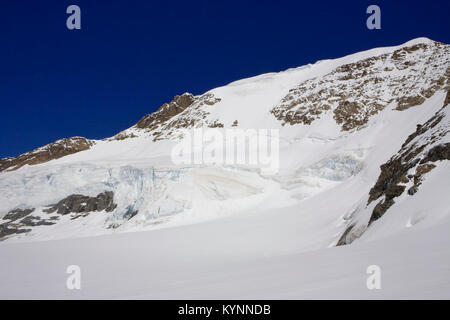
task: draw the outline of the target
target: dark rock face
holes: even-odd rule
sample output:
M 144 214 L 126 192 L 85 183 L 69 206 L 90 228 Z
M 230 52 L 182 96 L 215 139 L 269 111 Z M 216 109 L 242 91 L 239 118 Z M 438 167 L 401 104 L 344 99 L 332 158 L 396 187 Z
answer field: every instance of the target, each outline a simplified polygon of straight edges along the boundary
M 298 124 L 309 125 L 324 114 L 332 112 L 336 123 L 341 126 L 343 132 L 364 127 L 371 117 L 383 110 L 391 103 L 395 103 L 398 111 L 420 105 L 439 90 L 447 90 L 450 83 L 450 46 L 435 42 L 427 44 L 424 43 L 402 48 L 390 53 L 383 54 L 340 66 L 326 75 L 306 80 L 290 90 L 288 94 L 270 111 L 284 125 L 294 125 Z M 396 71 L 405 70 L 401 73 Z
M 403 163 L 401 158 L 397 159 L 392 159 L 387 162 L 380 167 L 381 171 L 380 175 L 377 181 L 370 191 L 369 194 L 369 203 L 379 198 L 383 195 L 385 195 L 387 200 L 392 199 L 401 195 L 404 190 L 404 187 L 397 185 L 405 180 L 405 176 L 407 172 L 410 168 L 414 167 L 414 163 Z
M 75 213 L 72 220 L 88 215 L 90 212 L 101 211 L 112 212 L 117 206 L 114 202 L 114 193 L 110 191 L 106 191 L 99 194 L 95 197 L 91 197 L 82 195 L 71 195 L 63 199 L 57 203 L 42 211 L 49 213 L 57 213 L 62 215 L 66 215 L 70 213 Z M 53 216 L 48 219 L 42 219 L 37 216 L 29 215 L 36 209 L 33 208 L 29 209 L 16 209 L 8 213 L 2 220 L 6 221 L 0 225 L 0 239 L 4 238 L 11 235 L 29 232 L 33 229 L 20 229 L 26 227 L 47 226 L 55 224 L 59 217 L 57 216 Z M 131 215 L 131 219 L 137 212 L 137 211 Z
M 62 139 L 29 152 L 13 158 L 5 158 L 0 160 L 0 171 L 10 170 L 16 170 L 27 164 L 30 165 L 34 165 L 43 163 L 82 151 L 90 149 L 90 147 L 94 145 L 94 141 L 79 137 L 72 137 L 74 138 Z
M 9 224 L 3 224 L 1 225 L 0 226 L 0 240 L 1 242 L 2 238 L 15 234 L 26 233 L 31 231 L 31 229 L 23 229 L 13 228 L 9 228 Z
M 407 137 L 400 150 L 385 163 L 380 166 L 380 174 L 375 184 L 370 190 L 367 205 L 378 200 L 373 209 L 368 224 L 358 224 L 358 221 L 350 220 L 346 229 L 338 240 L 337 245 L 343 245 L 350 244 L 363 233 L 370 224 L 379 219 L 386 213 L 395 202 L 396 198 L 402 195 L 406 190 L 408 196 L 414 196 L 419 190 L 425 176 L 436 167 L 436 162 L 441 161 L 450 160 L 450 143 L 440 143 L 450 132 L 450 121 L 446 115 L 450 102 L 450 88 L 448 88 L 443 107 L 439 110 L 426 122 L 418 125 L 415 131 Z M 405 189 L 409 183 L 409 189 Z
M 370 224 L 383 216 L 384 214 L 394 203 L 393 199 L 399 196 L 404 192 L 405 186 L 398 184 L 408 181 L 406 177 L 408 170 L 414 167 L 417 162 L 404 162 L 404 157 L 391 159 L 380 167 L 381 171 L 377 181 L 370 191 L 369 196 L 368 204 L 378 199 L 384 195 L 384 199 L 377 204 L 373 210 L 369 223 Z
M 406 188 L 405 184 L 412 181 L 414 185 L 407 190 L 408 195 L 412 196 L 419 190 L 419 186 L 422 184 L 423 176 L 435 168 L 434 162 L 444 160 L 450 160 L 450 143 L 439 143 L 439 140 L 446 136 L 450 132 L 448 123 L 441 123 L 445 115 L 444 110 L 448 105 L 447 98 L 442 108 L 432 117 L 422 125 L 418 125 L 416 131 L 407 138 L 400 151 L 387 162 L 380 167 L 381 171 L 376 183 L 369 192 L 368 204 L 384 196 L 383 200 L 379 201 L 373 210 L 369 223 L 369 225 L 384 215 L 385 212 L 395 203 L 394 199 L 402 195 Z M 425 154 L 422 153 L 425 147 L 433 145 Z M 415 168 L 415 174 L 408 174 L 408 171 Z M 424 134 L 429 132 L 428 137 Z
M 400 111 L 406 110 L 407 109 L 411 107 L 419 105 L 425 102 L 425 98 L 421 96 L 413 96 L 411 97 L 403 97 L 398 100 L 398 105 L 396 109 Z
M 27 217 L 21 220 L 20 223 L 22 225 L 29 226 L 33 226 L 52 225 L 56 223 L 45 220 L 41 220 L 41 218 L 36 216 L 27 216 Z
M 422 179 L 425 174 L 429 172 L 436 167 L 435 166 L 434 164 L 420 164 L 416 169 L 416 173 L 413 175 L 407 177 L 413 179 L 414 185 L 408 189 L 408 195 L 412 196 L 413 195 L 418 191 L 418 187 L 422 184 Z
M 388 197 L 390 198 L 387 198 L 383 201 L 381 201 L 377 204 L 373 210 L 369 223 L 369 225 L 374 221 L 375 221 L 382 217 L 384 214 L 394 203 L 393 197 Z
M 429 150 L 424 159 L 422 159 L 420 163 L 423 164 L 429 162 L 434 162 L 442 160 L 450 160 L 450 143 L 445 143 L 447 144 L 442 144 L 435 146 L 431 149 Z
M 194 95 L 187 93 L 180 96 L 175 96 L 173 100 L 169 103 L 163 104 L 155 113 L 144 116 L 136 125 L 137 128 L 142 129 L 155 129 L 159 125 L 169 120 L 173 117 L 180 113 L 190 106 L 195 100 Z
M 201 96 L 194 96 L 188 92 L 180 96 L 175 96 L 171 102 L 163 105 L 154 113 L 147 115 L 140 120 L 133 128 L 146 131 L 151 132 L 154 141 L 166 139 L 174 137 L 174 133 L 179 129 L 184 129 L 203 126 L 212 127 L 223 127 L 223 124 L 219 123 L 218 119 L 214 120 L 205 120 L 209 113 L 208 108 L 221 101 L 221 99 L 216 97 L 212 93 L 207 93 Z M 115 139 L 132 137 L 133 133 L 125 131 L 119 134 Z
M 14 221 L 22 218 L 32 213 L 35 209 L 33 208 L 29 209 L 18 209 L 10 211 L 8 214 L 3 217 L 3 220 L 9 220 Z
M 444 102 L 444 106 L 446 106 L 450 104 L 450 88 L 449 88 Z M 450 69 L 449 67 L 448 72 L 450 74 Z M 448 76 L 450 79 L 450 75 Z M 449 85 L 450 87 L 450 82 Z
M 178 129 L 186 129 L 196 127 L 223 127 L 223 124 L 220 123 L 218 119 L 214 120 L 209 120 L 205 118 L 211 113 L 207 110 L 217 103 L 221 101 L 221 99 L 216 97 L 211 93 L 207 93 L 199 97 L 194 97 L 194 102 L 188 107 L 178 116 L 165 122 L 158 126 L 157 131 L 153 132 L 154 140 L 155 141 L 161 140 L 169 138 L 174 138 L 174 133 L 178 131 Z
M 1 239 L 10 235 L 24 233 L 31 231 L 31 229 L 21 229 L 22 227 L 27 226 L 33 226 L 51 225 L 55 223 L 43 219 L 42 221 L 40 217 L 29 215 L 36 209 L 33 208 L 29 209 L 17 209 L 9 212 L 2 220 L 11 220 L 0 225 L 0 239 Z
M 71 195 L 64 199 L 53 205 L 49 208 L 43 211 L 47 213 L 52 213 L 57 212 L 58 214 L 65 215 L 71 213 L 87 213 L 97 211 L 103 211 L 110 212 L 114 210 L 117 206 L 114 202 L 114 193 L 110 191 L 105 192 L 101 193 L 95 197 L 91 197 L 82 195 Z

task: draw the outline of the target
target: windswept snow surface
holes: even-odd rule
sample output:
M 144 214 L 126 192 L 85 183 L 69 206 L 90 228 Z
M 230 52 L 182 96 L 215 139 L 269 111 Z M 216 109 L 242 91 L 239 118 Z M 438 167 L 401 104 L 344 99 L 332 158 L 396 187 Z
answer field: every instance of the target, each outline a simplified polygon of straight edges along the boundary
M 284 125 L 269 112 L 291 89 L 304 81 L 326 75 L 341 65 L 392 52 L 405 46 L 432 42 L 427 39 L 415 39 L 401 46 L 375 49 L 334 60 L 328 60 L 278 73 L 272 73 L 238 81 L 209 91 L 221 101 L 207 108 L 209 120 L 219 119 L 227 129 L 237 120 L 241 129 L 280 129 L 279 171 L 275 174 L 267 175 L 251 167 L 238 165 L 175 165 L 170 156 L 178 139 L 165 139 L 155 142 L 148 132 L 129 129 L 136 137 L 120 140 L 109 139 L 98 141 L 88 150 L 33 166 L 26 165 L 16 171 L 0 172 L 0 218 L 15 209 L 35 208 L 33 216 L 43 218 L 56 217 L 56 224 L 33 227 L 31 231 L 6 237 L 0 243 L 0 298 L 247 298 L 450 298 L 450 204 L 448 198 L 450 187 L 450 166 L 448 161 L 438 161 L 435 168 L 426 175 L 417 193 L 412 197 L 404 193 L 380 220 L 375 222 L 350 246 L 334 247 L 356 212 L 361 212 L 361 222 L 370 213 L 366 206 L 369 192 L 380 174 L 380 166 L 398 152 L 407 137 L 442 108 L 447 92 L 439 90 L 421 104 L 402 111 L 392 102 L 356 130 L 343 131 L 329 111 L 309 125 Z M 114 202 L 118 206 L 111 212 L 93 212 L 84 217 L 44 213 L 47 207 L 70 195 L 77 194 L 93 197 L 105 191 L 114 191 Z M 77 264 L 82 270 L 82 290 L 66 289 L 66 267 Z M 366 286 L 368 265 L 380 265 L 382 274 L 382 290 L 368 290 Z M 189 108 L 175 117 L 185 116 Z
M 0 298 L 7 299 L 21 298 L 40 299 L 54 298 L 61 299 L 286 299 L 450 299 L 450 254 L 448 249 L 450 221 L 428 229 L 409 230 L 385 239 L 369 242 L 356 242 L 352 245 L 305 252 L 275 253 L 274 248 L 280 249 L 282 240 L 286 245 L 283 250 L 288 251 L 295 241 L 291 233 L 278 229 L 281 225 L 276 223 L 268 234 L 259 218 L 254 221 L 243 218 L 233 221 L 229 219 L 175 228 L 162 229 L 150 232 L 125 233 L 97 237 L 26 243 L 6 243 L 0 246 L 2 261 L 0 265 Z M 81 270 L 81 290 L 67 290 L 66 285 L 67 277 L 66 270 L 69 265 L 78 265 Z M 369 265 L 378 265 L 381 270 L 381 289 L 369 290 L 365 284 L 369 276 L 366 272 Z

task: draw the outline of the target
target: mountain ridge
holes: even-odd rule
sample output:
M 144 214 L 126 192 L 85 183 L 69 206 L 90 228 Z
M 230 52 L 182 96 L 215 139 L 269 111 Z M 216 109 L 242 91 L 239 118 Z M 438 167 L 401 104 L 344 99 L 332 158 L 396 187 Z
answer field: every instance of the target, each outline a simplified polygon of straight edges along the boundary
M 156 111 L 143 117 L 133 126 L 120 132 L 112 137 L 103 139 L 108 141 L 113 140 L 120 140 L 128 138 L 133 138 L 137 136 L 136 130 L 153 131 L 154 141 L 164 139 L 164 131 L 170 130 L 170 127 L 181 128 L 188 128 L 196 125 L 199 118 L 204 119 L 208 113 L 199 109 L 204 105 L 213 105 L 218 102 L 220 102 L 220 98 L 214 97 L 211 89 L 202 95 L 196 96 L 186 92 L 180 96 L 176 95 L 171 102 L 165 103 Z M 369 56 L 368 60 L 377 55 L 380 50 L 393 50 L 397 52 L 403 48 L 411 47 L 417 49 L 418 46 L 423 46 L 430 45 L 446 47 L 448 52 L 448 46 L 438 42 L 425 38 L 416 38 L 398 46 L 386 47 L 372 49 L 358 53 L 348 55 L 342 58 L 318 61 L 314 65 L 323 63 L 327 61 L 332 61 L 356 58 L 363 54 Z M 309 111 L 313 117 L 304 114 L 300 114 L 301 121 L 290 119 L 293 117 L 285 114 L 292 106 L 288 107 L 280 105 L 274 107 L 270 112 L 279 120 L 285 118 L 284 123 L 288 122 L 292 125 L 297 123 L 310 124 L 314 117 L 319 115 L 330 108 L 326 103 L 322 107 L 319 106 L 317 111 Z M 58 145 L 67 140 L 67 145 L 70 150 L 71 146 L 71 139 L 85 139 L 86 145 L 90 143 L 95 144 L 94 140 L 81 137 L 72 137 L 70 138 L 64 138 L 16 157 L 9 157 L 0 159 L 0 172 L 12 167 L 7 163 L 19 158 L 27 159 L 26 155 L 32 153 L 36 153 L 39 149 Z M 336 114 L 335 119 L 340 123 L 345 122 L 355 110 L 355 104 L 348 101 L 348 97 L 344 97 L 343 103 L 340 107 L 344 113 L 340 116 Z M 183 112 L 199 99 L 203 100 L 195 106 L 197 110 L 196 118 L 191 117 L 186 119 L 180 119 L 175 123 L 164 124 Z M 425 100 L 417 97 L 406 98 L 400 102 L 398 108 L 405 108 L 419 104 Z M 262 79 L 271 75 L 276 75 L 280 73 L 268 73 L 257 76 L 231 82 L 227 86 L 235 86 L 249 81 Z M 222 127 L 225 126 L 216 119 L 207 123 L 207 127 Z M 283 73 L 295 72 L 311 65 L 310 65 L 293 68 L 280 72 Z M 369 112 L 369 116 L 379 111 L 380 104 L 375 103 L 375 110 Z M 349 130 L 355 127 L 355 124 L 351 125 L 344 123 L 343 130 Z M 13 166 L 17 169 L 26 164 L 34 164 L 34 163 L 23 159 L 24 164 Z M 292 100 L 291 88 L 290 94 L 283 98 L 280 102 Z M 43 159 L 40 163 L 54 159 L 59 159 L 49 155 Z M 441 87 L 431 87 L 432 92 L 428 92 L 428 97 Z M 349 65 L 345 63 L 334 71 L 338 72 Z M 89 149 L 89 147 L 80 147 L 74 152 L 79 152 Z M 329 101 L 331 97 L 320 97 L 319 101 Z M 446 78 L 450 77 L 450 68 L 446 69 Z M 361 121 L 355 123 L 364 124 L 367 120 L 367 116 Z M 184 100 L 179 108 L 176 108 L 178 101 Z M 154 132 L 158 127 L 162 127 L 158 131 Z M 438 80 L 442 81 L 442 77 Z M 343 111 L 347 109 L 351 111 Z

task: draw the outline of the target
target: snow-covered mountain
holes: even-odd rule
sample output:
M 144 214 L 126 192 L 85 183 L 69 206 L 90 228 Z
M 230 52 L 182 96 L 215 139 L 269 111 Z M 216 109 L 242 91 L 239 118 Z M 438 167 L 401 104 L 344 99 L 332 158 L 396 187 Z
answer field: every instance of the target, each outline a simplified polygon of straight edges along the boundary
M 266 74 L 234 82 L 197 96 L 187 93 L 177 96 L 154 113 L 145 116 L 132 127 L 104 140 L 91 140 L 79 137 L 60 140 L 17 157 L 0 159 L 0 252 L 9 262 L 2 266 L 8 270 L 17 269 L 21 257 L 32 252 L 51 249 L 36 240 L 67 239 L 49 247 L 73 247 L 77 243 L 100 248 L 90 250 L 104 253 L 108 245 L 148 251 L 149 256 L 159 258 L 160 271 L 164 269 L 162 261 L 193 261 L 212 265 L 252 259 L 254 264 L 260 259 L 284 256 L 288 265 L 303 260 L 321 263 L 320 253 L 330 256 L 352 256 L 352 248 L 362 255 L 361 244 L 380 255 L 387 243 L 398 242 L 399 250 L 407 249 L 409 239 L 416 239 L 414 235 L 426 237 L 430 248 L 409 252 L 419 255 L 432 247 L 431 236 L 441 240 L 436 252 L 450 252 L 445 230 L 450 224 L 450 46 L 420 37 L 396 47 L 378 48 L 277 73 Z M 272 129 L 279 130 L 279 166 L 275 174 L 267 174 L 260 168 L 243 164 L 178 164 L 173 162 L 173 149 L 187 139 L 186 131 L 195 128 L 214 128 L 218 131 Z M 448 296 L 450 292 L 450 255 L 439 261 L 444 263 L 435 297 Z M 257 293 L 258 297 L 296 297 L 300 289 L 293 289 L 286 278 L 287 283 L 269 294 Z M 127 296 L 160 297 L 155 293 L 134 291 L 131 286 Z M 179 297 L 190 291 L 182 285 L 176 296 L 163 290 L 161 296 Z M 237 265 L 232 265 L 230 280 L 239 281 Z M 379 259 L 387 265 L 394 254 Z M 397 282 L 397 297 L 405 292 Z M 141 260 L 129 252 L 123 254 L 131 259 Z M 257 292 L 250 290 L 244 297 L 254 297 Z M 189 264 L 191 273 L 195 278 L 194 264 Z M 146 231 L 142 233 L 118 234 L 129 231 Z M 324 249 L 352 243 L 344 248 Z M 283 268 L 276 258 L 274 268 Z M 200 280 L 198 290 L 207 285 Z M 432 270 L 423 265 L 422 272 Z M 144 249 L 140 239 L 149 245 Z M 305 291 L 297 297 L 309 296 Z M 354 264 L 362 263 L 353 257 Z M 4 291 L 0 296 L 11 296 Z M 103 296 L 92 292 L 93 297 Z

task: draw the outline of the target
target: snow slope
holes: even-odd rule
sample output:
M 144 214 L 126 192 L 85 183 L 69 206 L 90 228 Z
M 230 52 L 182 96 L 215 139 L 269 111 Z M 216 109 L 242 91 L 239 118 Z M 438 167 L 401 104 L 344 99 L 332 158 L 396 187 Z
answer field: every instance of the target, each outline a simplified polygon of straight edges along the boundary
M 216 221 L 177 228 L 171 228 L 148 232 L 124 233 L 99 237 L 24 243 L 6 243 L 0 246 L 2 261 L 0 265 L 0 299 L 24 298 L 37 299 L 210 299 L 450 299 L 450 254 L 448 249 L 450 220 L 446 219 L 444 224 L 421 230 L 405 230 L 399 234 L 382 240 L 366 242 L 356 242 L 351 245 L 311 251 L 271 254 L 272 248 L 266 246 L 274 243 L 289 242 L 289 236 L 279 240 L 271 234 L 264 234 L 261 229 L 260 220 L 253 223 L 243 221 L 244 227 L 227 221 L 223 224 Z M 70 290 L 66 289 L 67 267 L 75 264 L 81 268 L 81 290 Z M 378 265 L 381 269 L 381 290 L 368 290 L 366 286 L 368 275 L 366 271 L 369 265 Z

